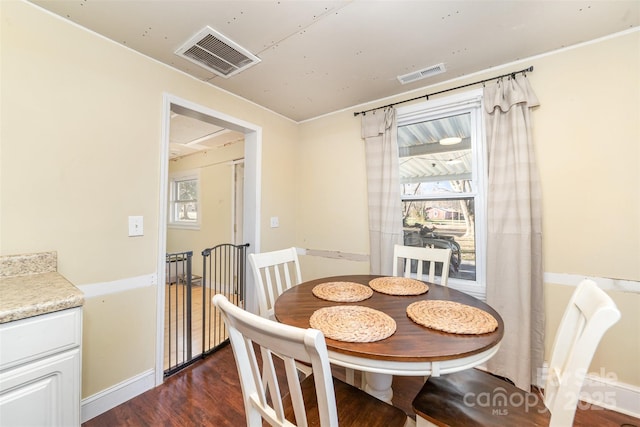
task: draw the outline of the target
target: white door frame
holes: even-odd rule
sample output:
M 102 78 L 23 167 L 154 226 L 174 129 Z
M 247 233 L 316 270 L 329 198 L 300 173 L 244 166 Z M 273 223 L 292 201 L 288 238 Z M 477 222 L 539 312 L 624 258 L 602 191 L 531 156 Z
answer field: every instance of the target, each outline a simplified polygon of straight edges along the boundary
M 248 252 L 259 252 L 260 232 L 261 168 L 262 128 L 258 126 L 202 106 L 170 94 L 164 93 L 163 100 L 160 163 L 160 183 L 158 227 L 157 296 L 157 324 L 155 386 L 162 384 L 164 367 L 164 334 L 165 274 L 167 226 L 168 179 L 170 123 L 172 109 L 178 112 L 215 125 L 243 133 L 245 137 L 245 162 L 243 232 L 245 242 L 249 244 Z M 254 295 L 254 284 L 253 275 L 246 273 L 246 295 Z M 255 301 L 248 299 L 245 307 L 250 311 L 255 311 Z
M 238 191 L 238 176 L 242 177 L 241 179 L 242 191 L 244 191 L 244 157 L 243 159 L 230 162 L 232 167 L 231 170 L 231 192 L 232 198 L 231 233 L 232 237 L 230 243 L 236 244 L 241 244 L 246 243 L 242 240 L 244 239 L 242 232 L 238 232 L 238 225 L 243 226 L 244 217 L 238 218 L 240 213 L 243 215 L 244 210 L 242 205 L 238 206 L 238 192 L 242 196 L 242 201 L 244 204 L 244 199 L 243 192 Z M 237 171 L 239 167 L 242 167 L 242 174 L 239 175 Z

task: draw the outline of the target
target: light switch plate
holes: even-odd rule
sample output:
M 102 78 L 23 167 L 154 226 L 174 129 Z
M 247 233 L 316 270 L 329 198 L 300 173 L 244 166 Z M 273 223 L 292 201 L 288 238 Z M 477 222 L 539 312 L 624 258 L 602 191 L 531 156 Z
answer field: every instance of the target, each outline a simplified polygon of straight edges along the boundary
M 275 228 L 279 227 L 279 218 L 276 216 L 274 216 L 270 218 L 270 224 L 271 228 Z
M 128 216 L 128 237 L 139 236 L 143 236 L 143 216 Z

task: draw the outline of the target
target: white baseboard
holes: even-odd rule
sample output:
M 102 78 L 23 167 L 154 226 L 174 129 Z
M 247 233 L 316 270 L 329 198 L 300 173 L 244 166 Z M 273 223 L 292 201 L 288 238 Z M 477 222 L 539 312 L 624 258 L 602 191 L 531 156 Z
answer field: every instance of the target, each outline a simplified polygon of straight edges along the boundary
M 613 382 L 605 380 L 600 377 L 592 375 L 588 375 L 585 379 L 581 392 L 581 400 L 613 411 L 622 413 L 633 417 L 640 418 L 640 389 L 639 387 L 618 382 Z
M 640 418 L 640 387 L 623 383 L 613 379 L 608 379 L 601 376 L 587 373 L 582 387 L 580 393 L 580 401 L 627 415 L 638 418 Z M 547 362 L 545 363 L 542 370 L 541 375 L 537 380 L 539 387 L 543 388 L 548 368 Z M 578 404 L 584 409 L 586 409 L 583 402 Z
M 154 370 L 149 370 L 82 400 L 81 403 L 81 422 L 83 423 L 131 399 L 148 390 L 152 389 L 155 385 L 155 374 Z

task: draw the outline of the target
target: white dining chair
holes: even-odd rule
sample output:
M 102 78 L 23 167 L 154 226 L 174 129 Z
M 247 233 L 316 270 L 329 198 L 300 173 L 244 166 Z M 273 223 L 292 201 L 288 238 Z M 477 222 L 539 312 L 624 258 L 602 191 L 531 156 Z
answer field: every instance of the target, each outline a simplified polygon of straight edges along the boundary
M 403 411 L 379 400 L 359 389 L 332 377 L 324 335 L 319 330 L 298 328 L 272 321 L 248 312 L 234 305 L 223 294 L 216 294 L 212 301 L 220 311 L 227 327 L 237 366 L 243 397 L 247 423 L 249 427 L 262 427 L 264 419 L 272 426 L 311 426 L 334 427 L 340 426 L 399 427 L 407 423 L 408 418 Z M 303 361 L 311 366 L 313 374 L 299 383 L 295 361 Z M 280 385 L 282 370 L 277 371 L 276 366 L 281 366 L 279 359 L 284 360 L 284 372 L 288 394 Z
M 286 290 L 302 282 L 302 278 L 296 248 L 292 247 L 290 248 L 268 252 L 256 253 L 248 254 L 249 262 L 254 275 L 260 315 L 273 320 L 273 308 L 276 298 Z
M 302 282 L 302 277 L 296 247 L 268 252 L 256 253 L 249 254 L 249 262 L 253 272 L 255 280 L 259 306 L 259 314 L 263 317 L 273 320 L 275 320 L 273 309 L 276 299 L 285 291 Z M 354 384 L 354 376 L 355 374 L 353 369 L 346 369 L 346 379 L 349 384 Z M 302 363 L 298 363 L 298 369 L 305 376 L 310 375 L 310 368 Z
M 472 369 L 429 379 L 412 402 L 417 416 L 417 427 L 452 425 L 477 426 L 483 425 L 500 426 L 572 426 L 581 387 L 593 356 L 604 333 L 621 318 L 620 312 L 610 297 L 591 280 L 583 280 L 573 293 L 557 331 L 550 361 L 543 395 L 524 391 L 505 381 L 479 369 Z
M 425 280 L 431 283 L 436 283 L 436 264 L 440 263 L 442 267 L 439 284 L 443 286 L 447 286 L 450 266 L 451 255 L 452 251 L 449 249 L 395 245 L 394 249 L 393 268 L 392 272 L 393 276 L 398 276 L 411 277 L 412 273 L 412 265 L 417 264 L 416 278 L 419 280 Z M 429 263 L 428 277 L 424 278 L 423 265 L 425 262 Z

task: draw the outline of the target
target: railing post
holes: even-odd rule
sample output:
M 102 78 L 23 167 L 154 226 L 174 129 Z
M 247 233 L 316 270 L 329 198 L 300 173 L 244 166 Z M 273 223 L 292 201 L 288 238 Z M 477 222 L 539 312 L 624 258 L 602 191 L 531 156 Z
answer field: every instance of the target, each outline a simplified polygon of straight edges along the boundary
M 187 254 L 186 273 L 186 284 L 187 288 L 186 303 L 187 310 L 186 308 L 187 325 L 186 330 L 187 340 L 186 344 L 187 350 L 187 360 L 189 361 L 193 358 L 192 345 L 192 277 L 192 253 L 190 250 Z

